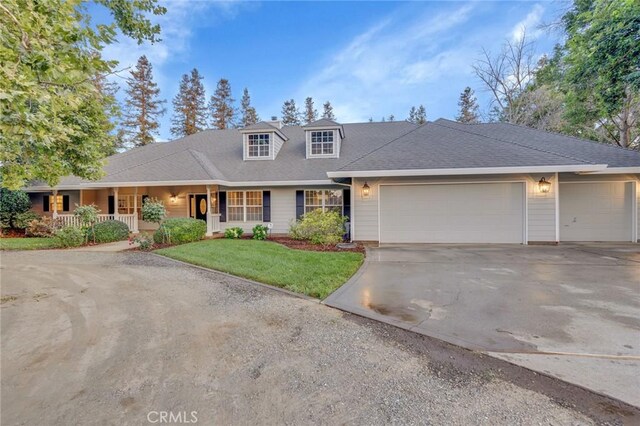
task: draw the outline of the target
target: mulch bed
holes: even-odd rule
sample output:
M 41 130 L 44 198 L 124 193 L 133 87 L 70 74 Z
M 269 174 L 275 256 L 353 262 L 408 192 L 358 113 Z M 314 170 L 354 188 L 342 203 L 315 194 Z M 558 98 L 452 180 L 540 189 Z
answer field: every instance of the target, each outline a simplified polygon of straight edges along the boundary
M 356 252 L 365 254 L 365 247 L 360 243 L 355 243 L 355 247 L 351 248 L 342 248 L 332 245 L 327 246 L 312 244 L 307 241 L 295 240 L 289 237 L 279 236 L 271 236 L 267 240 L 281 244 L 292 249 L 313 251 L 330 252 Z
M 1 236 L 3 238 L 27 238 L 23 229 L 4 229 Z

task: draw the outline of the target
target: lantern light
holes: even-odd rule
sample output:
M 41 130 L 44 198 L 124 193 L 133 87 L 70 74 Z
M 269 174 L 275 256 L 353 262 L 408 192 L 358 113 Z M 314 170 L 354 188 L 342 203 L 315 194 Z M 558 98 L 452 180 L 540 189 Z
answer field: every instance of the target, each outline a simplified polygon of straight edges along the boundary
M 551 183 L 547 181 L 546 180 L 543 176 L 538 183 L 538 186 L 541 193 L 547 193 L 549 192 L 551 187 Z
M 362 188 L 362 197 L 366 199 L 369 198 L 370 194 L 370 187 L 367 182 L 365 182 Z

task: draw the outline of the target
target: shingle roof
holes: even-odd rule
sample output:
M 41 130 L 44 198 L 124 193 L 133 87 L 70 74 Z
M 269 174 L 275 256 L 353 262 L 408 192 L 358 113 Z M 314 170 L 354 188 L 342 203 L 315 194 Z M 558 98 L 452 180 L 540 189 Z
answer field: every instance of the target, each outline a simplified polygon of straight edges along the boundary
M 278 128 L 264 121 L 260 121 L 260 122 L 252 124 L 241 129 L 242 130 L 244 131 L 249 130 L 278 130 Z
M 339 127 L 342 125 L 330 119 L 328 119 L 323 118 L 309 123 L 303 126 L 304 127 Z

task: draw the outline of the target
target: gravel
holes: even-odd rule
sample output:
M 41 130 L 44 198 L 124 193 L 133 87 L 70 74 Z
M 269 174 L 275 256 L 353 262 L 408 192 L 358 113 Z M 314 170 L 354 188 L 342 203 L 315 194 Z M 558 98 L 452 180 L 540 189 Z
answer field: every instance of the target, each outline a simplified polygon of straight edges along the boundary
M 3 252 L 1 260 L 2 295 L 1 316 L 2 381 L 1 424 L 145 424 L 149 411 L 197 412 L 198 424 L 337 424 L 584 424 L 629 422 L 639 418 L 634 410 L 502 362 L 376 322 L 349 315 L 307 299 L 295 297 L 233 277 L 189 267 L 150 253 L 37 252 Z

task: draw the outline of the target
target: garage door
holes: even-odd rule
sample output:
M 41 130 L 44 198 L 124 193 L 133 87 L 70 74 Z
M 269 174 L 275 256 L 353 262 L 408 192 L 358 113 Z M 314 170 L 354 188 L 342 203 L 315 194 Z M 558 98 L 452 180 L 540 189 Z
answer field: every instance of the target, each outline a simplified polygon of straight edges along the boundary
M 559 192 L 560 220 L 560 241 L 632 241 L 632 221 L 633 185 L 629 182 L 603 182 L 601 183 L 561 183 Z
M 522 243 L 524 238 L 524 183 L 479 183 L 473 184 L 385 185 L 380 186 L 380 241 L 388 243 Z

